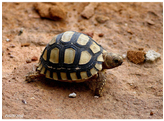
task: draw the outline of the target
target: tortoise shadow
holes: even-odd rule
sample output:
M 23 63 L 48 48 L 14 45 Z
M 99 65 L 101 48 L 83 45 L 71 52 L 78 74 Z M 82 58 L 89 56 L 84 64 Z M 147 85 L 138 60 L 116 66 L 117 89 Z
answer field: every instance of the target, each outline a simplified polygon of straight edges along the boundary
M 83 82 L 79 83 L 73 82 L 72 83 L 68 82 L 63 82 L 50 79 L 43 77 L 41 78 L 39 78 L 35 83 L 42 88 L 46 90 L 57 90 L 55 89 L 60 90 L 65 90 L 67 93 L 67 91 L 72 92 L 84 92 L 88 91 L 87 92 L 91 91 L 88 85 L 86 84 L 88 83 Z

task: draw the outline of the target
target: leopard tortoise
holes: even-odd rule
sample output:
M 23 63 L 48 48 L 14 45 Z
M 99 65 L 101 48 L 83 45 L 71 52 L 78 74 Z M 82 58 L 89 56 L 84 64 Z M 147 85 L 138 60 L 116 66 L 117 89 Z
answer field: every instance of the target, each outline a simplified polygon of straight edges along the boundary
M 52 38 L 52 39 L 47 45 L 41 55 L 40 58 L 39 62 L 37 66 L 36 71 L 32 72 L 31 73 L 30 71 L 26 77 L 26 81 L 29 82 L 33 81 L 35 79 L 41 75 L 45 75 L 46 78 L 48 78 L 59 81 L 72 82 L 82 82 L 90 80 L 95 79 L 97 83 L 95 90 L 95 95 L 100 96 L 102 95 L 102 91 L 105 83 L 106 81 L 105 75 L 105 71 L 106 69 L 110 69 L 118 66 L 122 64 L 123 60 L 121 56 L 117 54 L 111 53 L 106 52 L 101 45 L 100 45 L 96 42 L 90 37 L 82 33 L 71 31 L 67 31 L 65 32 L 57 35 Z

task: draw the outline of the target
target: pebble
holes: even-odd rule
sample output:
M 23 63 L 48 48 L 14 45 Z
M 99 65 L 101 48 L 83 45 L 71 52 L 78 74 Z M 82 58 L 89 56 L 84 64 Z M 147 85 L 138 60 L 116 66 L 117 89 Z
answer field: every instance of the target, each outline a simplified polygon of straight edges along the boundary
M 127 56 L 127 54 L 124 54 L 122 56 L 124 60 Z
M 65 9 L 65 7 L 61 5 L 57 4 L 51 5 L 52 4 L 41 3 L 38 3 L 34 4 L 35 9 L 37 10 L 40 16 L 40 17 L 52 19 L 52 20 L 56 20 L 65 19 L 67 15 Z
M 25 47 L 30 46 L 30 43 L 23 43 L 22 42 L 21 47 Z
M 94 96 L 94 98 L 99 98 L 99 96 Z
M 21 28 L 18 35 L 19 37 L 23 32 L 24 28 Z
M 97 36 L 102 37 L 105 35 L 102 33 L 101 33 Z
M 154 25 L 155 24 L 152 20 L 148 19 L 147 22 L 149 25 Z
M 11 55 L 11 52 L 8 52 L 8 55 Z
M 98 3 L 92 2 L 90 4 L 85 7 L 81 14 L 81 16 L 87 19 L 88 19 L 94 15 L 95 9 L 98 5 Z
M 15 47 L 15 45 L 11 44 L 10 43 L 10 47 L 13 48 Z
M 65 8 L 60 6 L 60 8 L 58 5 L 54 5 L 56 6 L 50 7 L 49 12 L 51 19 L 57 20 L 60 19 L 65 19 L 66 17 L 66 13 L 64 9 Z
M 151 110 L 150 115 L 152 116 L 154 114 Z
M 71 98 L 75 98 L 76 97 L 76 93 L 72 92 L 74 93 L 69 94 L 70 99 Z
M 23 103 L 26 104 L 27 104 L 26 100 L 22 100 Z
M 152 62 L 159 58 L 160 58 L 161 54 L 154 51 L 154 50 L 150 50 L 146 52 L 146 61 L 151 61 Z
M 33 97 L 29 98 L 32 99 L 36 99 Z
M 7 38 L 6 41 L 8 42 L 12 41 L 11 40 Z
M 26 63 L 31 63 L 31 61 L 32 60 L 28 59 L 27 58 Z
M 95 18 L 97 22 L 101 24 L 102 23 L 104 23 L 110 19 L 106 16 L 102 15 L 97 15 Z
M 9 56 L 10 58 L 14 58 L 14 56 L 10 54 Z
M 127 57 L 129 60 L 130 61 L 136 64 L 140 64 L 144 62 L 145 60 L 145 52 L 141 51 L 135 51 L 129 50 L 127 53 Z
M 38 57 L 34 56 L 31 58 L 31 61 L 37 61 L 38 59 Z
M 10 50 L 8 47 L 5 49 L 9 51 Z

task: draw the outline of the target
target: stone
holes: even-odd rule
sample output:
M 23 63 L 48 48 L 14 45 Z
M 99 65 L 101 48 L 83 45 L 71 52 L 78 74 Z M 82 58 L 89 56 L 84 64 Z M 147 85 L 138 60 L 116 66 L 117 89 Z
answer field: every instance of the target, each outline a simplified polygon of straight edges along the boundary
M 8 42 L 12 41 L 11 40 L 7 38 L 6 41 Z
M 26 63 L 31 63 L 31 61 L 32 60 L 28 59 L 27 58 Z
M 64 9 L 65 8 L 60 5 L 56 4 L 51 4 L 41 3 L 37 3 L 35 4 L 34 5 L 35 9 L 37 10 L 39 14 L 42 18 L 46 18 L 50 19 L 55 20 L 65 19 L 66 17 L 66 13 Z
M 15 48 L 15 45 L 14 44 L 10 44 L 10 48 Z
M 27 104 L 26 100 L 23 99 L 22 102 L 25 104 Z
M 74 93 L 69 94 L 70 99 L 71 98 L 75 98 L 76 97 L 76 93 L 72 92 Z
M 102 15 L 97 15 L 95 18 L 97 22 L 101 24 L 104 23 L 110 19 L 106 16 Z
M 159 58 L 160 58 L 161 54 L 154 51 L 154 50 L 150 50 L 146 52 L 146 61 L 151 61 L 152 62 Z
M 30 46 L 30 43 L 23 43 L 22 42 L 21 47 L 26 47 Z
M 140 64 L 144 62 L 145 60 L 145 55 L 146 53 L 142 51 L 135 51 L 129 50 L 127 53 L 127 57 L 129 60 L 130 61 L 136 64 Z
M 10 54 L 9 57 L 11 58 L 15 58 L 13 57 L 15 56 Z
M 31 61 L 37 61 L 38 59 L 38 57 L 34 56 L 31 58 Z
M 102 37 L 105 35 L 102 33 L 101 33 L 97 36 Z
M 40 17 L 45 18 L 50 18 L 49 11 L 49 6 L 51 5 L 42 3 L 37 3 L 35 4 L 34 5 L 34 6 L 37 12 L 39 13 Z
M 94 12 L 95 9 L 98 5 L 98 3 L 92 2 L 90 4 L 85 7 L 81 14 L 81 16 L 87 19 L 91 18 L 94 14 L 95 10 Z
M 54 20 L 63 19 L 67 18 L 66 17 L 66 13 L 64 9 L 63 8 L 56 5 L 56 6 L 51 7 L 49 10 L 50 18 Z

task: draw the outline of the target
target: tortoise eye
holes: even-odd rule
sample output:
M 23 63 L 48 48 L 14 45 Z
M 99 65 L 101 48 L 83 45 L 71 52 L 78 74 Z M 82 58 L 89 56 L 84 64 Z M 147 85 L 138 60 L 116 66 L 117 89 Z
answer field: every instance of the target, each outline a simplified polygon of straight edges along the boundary
M 116 60 L 114 60 L 114 63 L 118 63 L 119 62 L 116 58 Z

